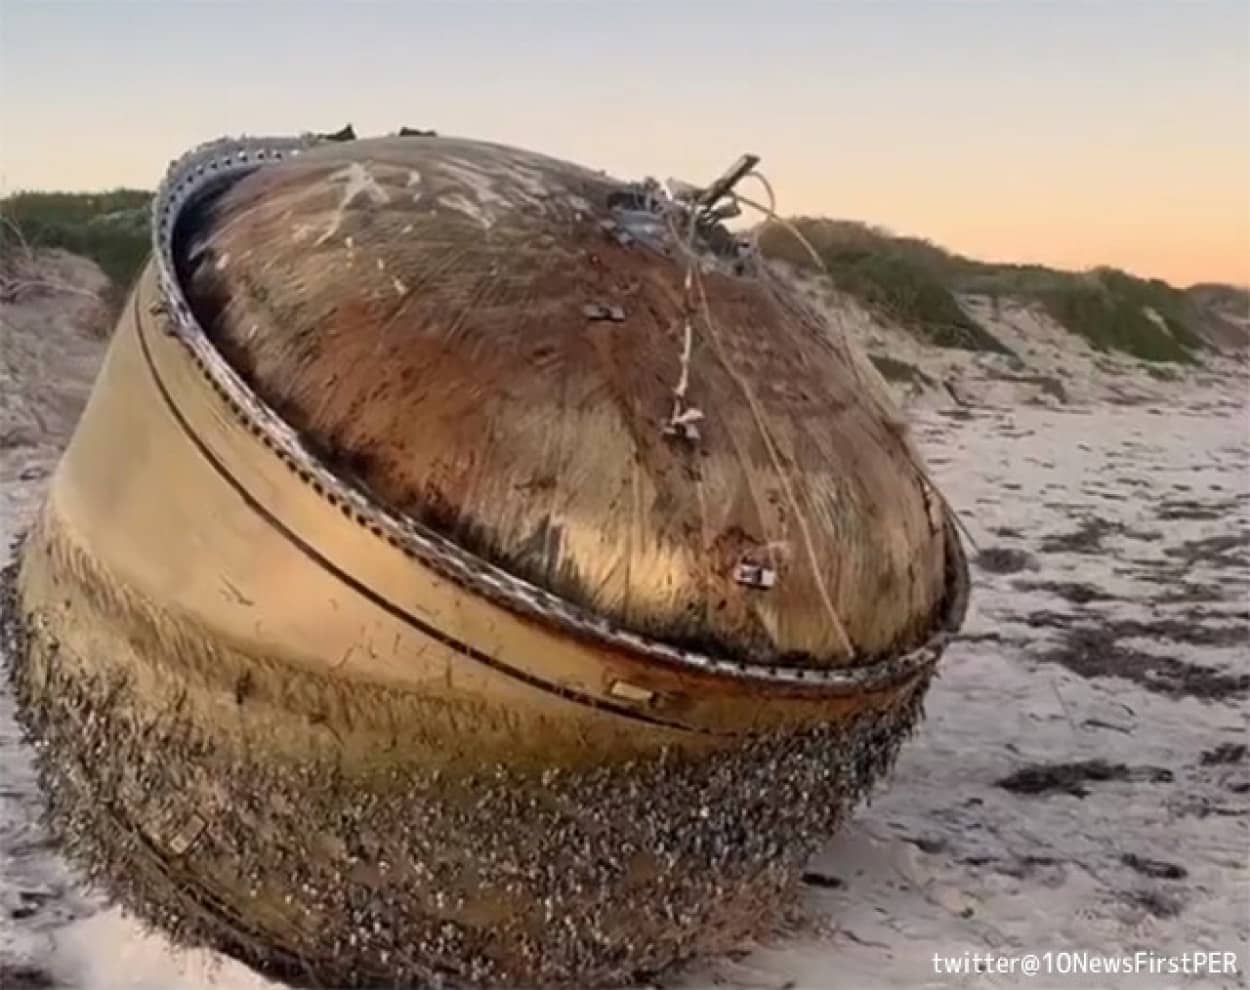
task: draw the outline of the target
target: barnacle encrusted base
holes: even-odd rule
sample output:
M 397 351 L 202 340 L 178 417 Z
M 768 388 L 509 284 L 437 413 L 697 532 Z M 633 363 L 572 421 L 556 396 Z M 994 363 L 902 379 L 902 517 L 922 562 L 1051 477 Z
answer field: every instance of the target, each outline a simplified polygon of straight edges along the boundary
M 90 879 L 141 918 L 164 929 L 182 944 L 215 946 L 276 978 L 307 986 L 590 986 L 622 983 L 691 956 L 722 950 L 770 927 L 791 895 L 807 856 L 892 764 L 901 741 L 918 721 L 928 677 L 919 678 L 888 705 L 834 726 L 747 737 L 730 749 L 703 755 L 671 753 L 591 770 L 520 771 L 501 767 L 458 777 L 414 767 L 345 771 L 329 749 L 297 761 L 252 753 L 233 732 L 210 733 L 176 702 L 156 709 L 123 668 L 104 657 L 72 657 L 36 614 L 23 614 L 16 597 L 17 566 L 0 576 L 0 638 L 26 731 L 35 745 L 51 830 Z
M 625 184 L 571 163 L 481 141 L 403 136 L 342 144 L 308 138 L 213 141 L 176 161 L 153 199 L 153 255 L 121 315 L 94 388 L 15 566 L 3 578 L 3 629 L 19 710 L 35 744 L 53 831 L 112 897 L 185 944 L 211 944 L 289 982 L 323 986 L 581 986 L 618 984 L 766 930 L 789 899 L 806 857 L 885 771 L 917 717 L 931 673 L 967 605 L 968 575 L 953 513 L 930 483 L 880 380 L 837 328 L 786 288 L 720 224 L 724 197 L 756 160 L 749 155 L 708 189 L 657 198 L 655 183 Z

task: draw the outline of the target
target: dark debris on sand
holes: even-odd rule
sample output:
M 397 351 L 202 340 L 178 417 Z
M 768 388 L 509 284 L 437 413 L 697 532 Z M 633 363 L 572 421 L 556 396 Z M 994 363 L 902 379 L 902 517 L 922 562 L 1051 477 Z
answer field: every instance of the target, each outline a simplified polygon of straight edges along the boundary
M 1028 765 L 997 781 L 995 785 L 1012 793 L 1033 796 L 1055 793 L 1064 793 L 1080 798 L 1086 797 L 1090 792 L 1086 784 L 1093 782 L 1125 781 L 1159 783 L 1171 782 L 1174 778 L 1172 772 L 1163 768 L 1148 766 L 1131 767 L 1122 763 L 1112 763 L 1099 759 L 1078 762 L 1049 764 L 1041 763 Z
M 1250 568 L 1250 556 L 1245 549 L 1250 546 L 1250 533 L 1230 535 L 1222 535 L 1187 541 L 1179 546 L 1167 548 L 1164 552 L 1167 556 L 1178 559 L 1188 566 L 1200 564 L 1223 569 L 1232 568 L 1242 569 Z
M 1234 647 L 1250 642 L 1250 625 L 1227 623 L 1228 619 L 1241 617 L 1227 613 L 1206 613 L 1192 609 L 1181 618 L 1165 618 L 1146 621 L 1131 619 L 1112 619 L 1097 617 L 1097 630 L 1093 628 L 1089 614 L 1068 614 L 1039 609 L 1029 614 L 1023 621 L 1031 628 L 1056 628 L 1070 630 L 1076 626 L 1085 632 L 1098 632 L 1101 638 L 1112 640 L 1135 638 L 1207 647 Z
M 1060 643 L 1038 657 L 1044 662 L 1057 664 L 1085 678 L 1119 677 L 1129 680 L 1154 693 L 1175 697 L 1191 697 L 1208 701 L 1242 697 L 1250 692 L 1250 674 L 1238 674 L 1181 660 L 1176 657 L 1151 653 L 1122 644 L 1121 639 L 1132 637 L 1164 639 L 1205 646 L 1234 646 L 1246 641 L 1247 629 L 1243 626 L 1206 627 L 1168 620 L 1153 623 L 1101 620 L 1096 624 L 1079 624 L 1082 617 L 1042 611 L 1033 613 L 1024 621 L 1033 628 L 1055 628 L 1061 630 Z
M 844 886 L 844 882 L 838 877 L 815 872 L 809 871 L 803 873 L 801 879 L 803 883 L 807 885 L 825 889 L 837 889 Z
M 1155 516 L 1162 521 L 1210 521 L 1224 518 L 1237 508 L 1235 500 L 1225 500 L 1214 503 L 1183 499 L 1166 500 L 1156 509 Z
M 1178 916 L 1183 908 L 1183 902 L 1175 896 L 1156 890 L 1140 890 L 1127 893 L 1126 898 L 1130 903 L 1156 918 L 1165 919 Z
M 1036 569 L 1036 561 L 1028 552 L 1006 547 L 990 547 L 979 552 L 975 558 L 975 564 L 984 571 L 995 574 L 1007 574 L 1016 573 L 1026 569 Z
M 1223 743 L 1212 749 L 1204 751 L 1201 755 L 1201 764 L 1206 765 L 1224 765 L 1240 763 L 1247 754 L 1248 748 L 1246 744 Z
M 6 961 L 0 958 L 0 987 L 4 990 L 46 990 L 57 985 L 51 974 L 44 969 L 33 965 Z
M 1024 591 L 1045 591 L 1073 604 L 1084 604 L 1115 600 L 1115 596 L 1111 595 L 1094 585 L 1085 582 L 1063 581 L 1040 581 L 1023 579 L 1012 582 L 1013 589 Z
M 1183 866 L 1165 861 L 1142 856 L 1130 852 L 1122 855 L 1120 862 L 1141 874 L 1157 879 L 1179 880 L 1188 876 L 1188 872 Z
M 1110 522 L 1099 517 L 1091 516 L 1081 522 L 1076 530 L 1068 533 L 1048 536 L 1041 542 L 1040 549 L 1042 553 L 1067 553 L 1090 554 L 1103 553 L 1106 549 L 1103 544 L 1105 539 L 1111 536 L 1121 536 L 1138 540 L 1155 540 L 1162 535 L 1156 531 L 1139 531 L 1118 522 Z

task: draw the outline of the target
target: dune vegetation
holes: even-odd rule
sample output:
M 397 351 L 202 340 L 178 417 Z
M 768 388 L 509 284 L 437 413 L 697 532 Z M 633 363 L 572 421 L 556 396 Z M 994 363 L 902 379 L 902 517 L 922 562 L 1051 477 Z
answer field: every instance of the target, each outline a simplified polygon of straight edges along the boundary
M 901 236 L 858 222 L 802 217 L 792 221 L 820 258 L 820 268 L 802 244 L 779 224 L 768 224 L 759 232 L 761 248 L 768 255 L 807 270 L 823 270 L 840 290 L 851 295 L 869 310 L 936 346 L 1002 352 L 1007 349 L 967 313 L 960 298 L 977 295 L 1038 305 L 1066 329 L 1086 339 L 1095 349 L 1121 351 L 1148 361 L 1193 363 L 1204 348 L 1228 342 L 1224 316 L 1229 312 L 1250 313 L 1250 294 L 1234 287 L 1205 285 L 1182 290 L 1156 279 L 1145 279 L 1108 267 L 1077 273 L 1040 266 L 988 263 L 957 255 L 922 239 Z
M 759 229 L 759 243 L 767 256 L 822 274 L 876 315 L 897 324 L 933 346 L 1005 353 L 1009 349 L 973 317 L 960 300 L 970 296 L 1010 299 L 1042 307 L 1054 320 L 1098 349 L 1121 351 L 1152 362 L 1194 363 L 1206 347 L 1245 346 L 1250 320 L 1250 295 L 1242 288 L 1210 284 L 1180 289 L 1159 280 L 1145 279 L 1108 267 L 1077 273 L 1033 265 L 988 263 L 958 255 L 922 239 L 902 236 L 859 222 L 800 216 L 793 221 L 820 258 L 819 268 L 804 246 L 776 222 Z M 120 293 L 127 289 L 147 257 L 150 192 L 130 188 L 98 193 L 18 192 L 0 200 L 0 256 L 21 250 L 60 248 L 96 261 Z
M 0 199 L 0 254 L 45 248 L 59 248 L 94 260 L 120 291 L 127 289 L 146 259 L 149 247 L 149 223 L 148 208 L 152 193 L 139 190 L 118 189 L 100 193 L 20 192 Z

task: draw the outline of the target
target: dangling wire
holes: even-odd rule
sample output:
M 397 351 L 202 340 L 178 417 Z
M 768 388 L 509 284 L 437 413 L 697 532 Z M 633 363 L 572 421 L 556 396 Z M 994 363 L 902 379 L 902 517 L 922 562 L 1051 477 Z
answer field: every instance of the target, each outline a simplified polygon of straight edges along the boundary
M 740 387 L 760 435 L 764 448 L 796 520 L 820 599 L 840 647 L 851 661 L 857 654 L 822 573 L 812 533 L 749 382 L 734 370 L 722 348 L 701 273 L 701 258 L 696 246 L 699 220 L 714 216 L 715 201 L 680 202 L 673 196 L 653 197 L 650 189 L 646 205 L 663 219 L 672 241 L 682 253 L 685 266 L 683 282 L 683 332 L 679 373 L 673 391 L 673 407 L 663 433 L 692 442 L 699 440 L 698 422 L 703 419 L 702 411 L 688 402 L 696 317 L 701 313 L 711 346 L 720 363 Z M 812 244 L 794 224 L 777 213 L 775 192 L 766 177 L 753 168 L 741 171 L 716 199 L 728 198 L 736 207 L 746 206 L 764 215 L 797 240 L 816 267 L 832 280 L 832 274 Z M 925 503 L 934 496 L 953 522 L 975 548 L 976 543 L 953 508 L 930 479 L 908 437 L 900 433 L 902 449 L 917 478 Z M 849 333 L 839 317 L 836 333 L 847 361 L 860 386 L 879 402 L 883 412 L 887 411 L 881 379 L 866 378 L 858 354 L 851 345 Z M 742 178 L 753 178 L 763 186 L 768 203 L 762 204 L 738 192 L 733 186 Z M 751 233 L 752 254 L 761 258 L 758 226 Z M 776 546 L 771 540 L 766 548 L 774 573 L 777 569 Z M 778 288 L 768 280 L 770 270 L 760 265 L 767 286 L 780 301 Z M 684 221 L 685 231 L 678 230 Z
M 710 209 L 689 208 L 684 236 L 680 235 L 673 218 L 685 209 L 673 202 L 663 215 L 671 237 L 684 254 L 685 272 L 683 283 L 684 307 L 684 334 L 680 377 L 674 392 L 674 410 L 665 428 L 665 434 L 676 434 L 692 440 L 699 438 L 696 430 L 692 433 L 693 423 L 702 417 L 702 411 L 686 404 L 695 317 L 701 314 L 712 348 L 721 364 L 739 387 L 758 430 L 765 450 L 799 527 L 820 600 L 828 616 L 840 648 L 850 661 L 856 657 L 856 651 L 836 608 L 821 569 L 810 528 L 768 428 L 762 411 L 749 383 L 732 366 L 722 348 L 701 274 L 701 259 L 695 247 L 698 219 Z M 769 541 L 764 548 L 773 574 L 778 572 L 777 541 Z M 695 289 L 698 295 L 697 304 L 694 296 Z
M 823 575 L 806 515 L 801 508 L 785 467 L 779 455 L 761 409 L 749 382 L 732 367 L 721 347 L 702 278 L 696 272 L 695 279 L 699 294 L 701 306 L 711 342 L 723 367 L 739 386 L 759 432 L 765 450 L 799 527 L 811 570 L 821 602 L 828 615 L 839 645 L 845 651 L 848 660 L 855 660 L 856 652 L 834 603 Z M 775 544 L 770 542 L 767 549 L 776 571 Z
M 757 210 L 792 236 L 802 246 L 817 268 L 833 281 L 833 276 L 824 261 L 814 247 L 796 226 L 792 222 L 778 214 L 776 210 L 776 198 L 773 189 L 767 178 L 757 171 L 753 170 L 744 177 L 756 179 L 764 188 L 769 200 L 767 207 L 735 191 L 730 193 L 736 203 Z M 867 385 L 861 374 L 860 363 L 849 343 L 850 335 L 839 319 L 838 338 L 853 372 L 863 385 Z M 753 247 L 757 257 L 761 257 L 758 240 L 759 234 L 758 227 L 753 233 Z
M 683 285 L 683 344 L 680 359 L 680 370 L 678 380 L 673 390 L 673 405 L 669 420 L 665 423 L 663 431 L 666 436 L 678 437 L 691 442 L 697 441 L 700 435 L 697 424 L 704 417 L 701 410 L 687 403 L 694 338 L 694 318 L 696 310 L 693 294 L 694 279 L 699 260 L 694 245 L 697 228 L 698 211 L 690 209 L 687 230 L 684 238 L 678 235 L 673 222 L 673 207 L 667 203 L 662 215 L 673 241 L 682 248 L 686 263 Z
M 788 233 L 802 246 L 818 268 L 836 285 L 836 281 L 824 260 L 795 224 L 778 214 L 776 210 L 776 199 L 772 186 L 762 174 L 753 169 L 744 176 L 756 179 L 764 188 L 769 200 L 768 205 L 763 205 L 733 190 L 728 193 L 736 203 L 747 206 L 762 213 Z M 977 542 L 952 506 L 932 480 L 911 443 L 904 439 L 903 446 L 912 467 L 917 473 L 924 495 L 930 493 L 934 495 L 962 534 L 974 549 L 979 549 Z M 839 336 L 854 373 L 859 377 L 860 363 L 849 343 L 849 335 L 844 326 L 839 325 Z M 758 230 L 753 233 L 753 246 L 759 257 Z

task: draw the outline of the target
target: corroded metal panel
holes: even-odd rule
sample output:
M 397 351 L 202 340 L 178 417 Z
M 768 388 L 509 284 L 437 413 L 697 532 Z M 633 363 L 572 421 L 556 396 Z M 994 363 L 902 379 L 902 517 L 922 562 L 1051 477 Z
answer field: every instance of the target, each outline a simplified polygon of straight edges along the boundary
M 604 235 L 622 185 L 586 170 L 522 151 L 451 139 L 391 139 L 330 145 L 245 176 L 202 211 L 185 260 L 186 289 L 210 336 L 249 385 L 333 465 L 363 482 L 383 503 L 530 583 L 638 634 L 719 655 L 820 666 L 847 666 L 919 645 L 933 631 L 945 593 L 945 529 L 932 525 L 924 479 L 898 421 L 857 362 L 819 319 L 758 270 L 738 274 L 711 263 L 701 275 L 692 313 L 680 238 L 669 238 L 669 256 Z M 663 429 L 682 375 L 687 399 L 700 412 L 697 440 L 673 439 Z M 742 563 L 768 567 L 770 586 L 740 580 Z M 683 369 L 683 327 L 693 320 L 693 349 Z
M 933 666 L 966 607 L 967 570 L 951 516 L 924 477 L 890 408 L 856 355 L 721 232 L 699 234 L 697 210 L 543 156 L 469 142 L 413 138 L 328 146 L 305 140 L 225 142 L 178 162 L 155 201 L 155 254 L 122 315 L 93 394 L 19 560 L 4 578 L 3 636 L 59 836 L 116 898 L 186 942 L 215 944 L 280 977 L 346 987 L 461 979 L 499 986 L 611 982 L 756 933 L 783 903 L 805 856 L 885 770 L 916 721 Z

